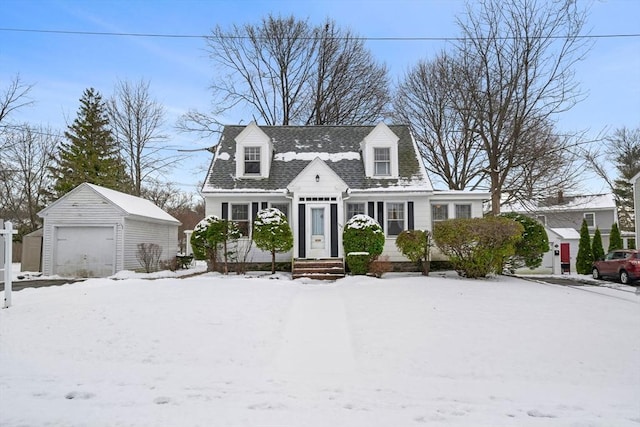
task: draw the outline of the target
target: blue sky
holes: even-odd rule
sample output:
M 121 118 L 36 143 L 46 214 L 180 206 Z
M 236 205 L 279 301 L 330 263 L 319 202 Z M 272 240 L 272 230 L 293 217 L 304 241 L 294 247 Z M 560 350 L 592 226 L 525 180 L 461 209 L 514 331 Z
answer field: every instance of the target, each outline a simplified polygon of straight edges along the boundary
M 94 87 L 107 98 L 118 80 L 150 80 L 152 95 L 166 107 L 171 147 L 193 148 L 211 146 L 217 140 L 202 140 L 194 135 L 177 133 L 172 127 L 178 117 L 192 107 L 206 112 L 210 99 L 208 88 L 214 71 L 201 38 L 124 37 L 0 31 L 0 89 L 4 88 L 11 77 L 19 73 L 23 80 L 34 85 L 31 95 L 36 105 L 21 110 L 12 120 L 46 125 L 63 130 L 75 118 L 79 99 L 85 88 Z M 155 1 L 151 0 L 101 1 L 3 0 L 0 4 L 0 29 L 23 29 L 101 32 L 206 35 L 218 24 L 226 27 L 233 24 L 256 23 L 268 13 L 297 16 L 317 23 L 330 16 L 341 27 L 349 28 L 363 37 L 455 37 L 459 34 L 454 18 L 464 10 L 464 0 L 418 0 L 234 1 Z M 562 130 L 586 130 L 589 138 L 622 126 L 640 127 L 640 37 L 597 39 L 593 48 L 576 68 L 576 76 L 588 97 L 560 118 L 558 125 Z M 594 35 L 640 33 L 640 0 L 593 0 L 587 26 Z M 388 65 L 394 81 L 421 58 L 429 58 L 446 46 L 444 41 L 368 41 L 367 46 L 378 60 Z M 208 152 L 197 152 L 186 159 L 170 176 L 186 190 L 196 190 L 210 159 Z M 589 192 L 605 189 L 603 183 L 589 179 Z M 228 117 L 226 123 L 247 122 L 252 118 Z

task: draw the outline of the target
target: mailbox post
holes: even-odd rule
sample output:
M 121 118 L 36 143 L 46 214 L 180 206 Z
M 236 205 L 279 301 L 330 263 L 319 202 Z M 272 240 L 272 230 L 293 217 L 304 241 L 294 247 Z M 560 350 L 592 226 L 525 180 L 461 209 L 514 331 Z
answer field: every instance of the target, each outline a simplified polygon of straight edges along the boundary
M 3 222 L 0 218 L 0 271 L 3 271 L 4 275 L 4 303 L 3 308 L 7 308 L 11 306 L 12 282 L 12 238 L 13 234 L 17 234 L 17 231 L 13 230 L 12 222 Z

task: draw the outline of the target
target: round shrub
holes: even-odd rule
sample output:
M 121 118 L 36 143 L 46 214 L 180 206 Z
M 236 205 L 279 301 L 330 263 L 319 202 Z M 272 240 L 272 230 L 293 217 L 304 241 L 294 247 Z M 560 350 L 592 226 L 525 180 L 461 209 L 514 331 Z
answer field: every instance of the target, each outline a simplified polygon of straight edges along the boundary
M 400 233 L 396 239 L 396 245 L 402 254 L 410 260 L 418 264 L 423 275 L 428 275 L 431 243 L 431 233 L 427 230 L 405 230 Z
M 343 235 L 343 244 L 345 252 L 347 255 L 347 264 L 352 273 L 357 274 L 366 274 L 369 263 L 382 253 L 384 248 L 385 238 L 384 233 L 380 225 L 372 218 L 366 215 L 360 214 L 349 219 L 345 225 Z M 355 260 L 354 256 L 358 258 L 354 265 L 355 271 L 350 263 L 349 259 Z M 366 267 L 362 273 L 362 264 L 366 263 Z M 349 256 L 349 255 L 357 252 L 357 255 Z

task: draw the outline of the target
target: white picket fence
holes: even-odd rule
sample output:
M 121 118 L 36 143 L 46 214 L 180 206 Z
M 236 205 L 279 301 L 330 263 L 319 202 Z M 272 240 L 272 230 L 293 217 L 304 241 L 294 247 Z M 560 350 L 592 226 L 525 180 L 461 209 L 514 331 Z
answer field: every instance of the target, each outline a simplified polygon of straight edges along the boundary
M 7 308 L 11 306 L 12 282 L 12 236 L 18 232 L 13 229 L 12 223 L 8 221 L 4 223 L 4 227 L 2 227 L 2 220 L 0 220 L 0 269 L 4 274 L 4 304 L 3 308 Z

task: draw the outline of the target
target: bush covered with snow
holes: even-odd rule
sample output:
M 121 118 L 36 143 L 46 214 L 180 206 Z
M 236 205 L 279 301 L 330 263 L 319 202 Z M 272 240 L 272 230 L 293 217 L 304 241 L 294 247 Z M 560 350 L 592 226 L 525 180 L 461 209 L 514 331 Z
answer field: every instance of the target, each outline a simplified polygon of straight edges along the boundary
M 191 243 L 195 258 L 199 260 L 206 260 L 209 271 L 218 271 L 218 262 L 220 257 L 224 258 L 225 271 L 226 269 L 228 252 L 227 248 L 229 241 L 238 239 L 241 235 L 240 231 L 234 222 L 219 218 L 217 215 L 211 215 L 206 217 L 195 226 L 191 239 Z
M 376 220 L 364 214 L 360 214 L 352 217 L 345 225 L 343 235 L 343 245 L 347 258 L 347 264 L 350 270 L 354 274 L 367 274 L 369 263 L 383 252 L 385 239 L 383 230 Z M 367 255 L 362 254 L 367 253 Z
M 275 254 L 278 252 L 288 252 L 293 246 L 293 237 L 292 232 L 285 215 L 279 210 L 275 208 L 267 208 L 259 211 L 253 225 L 253 240 L 257 247 L 263 250 L 271 252 L 272 258 L 272 274 L 275 273 Z

